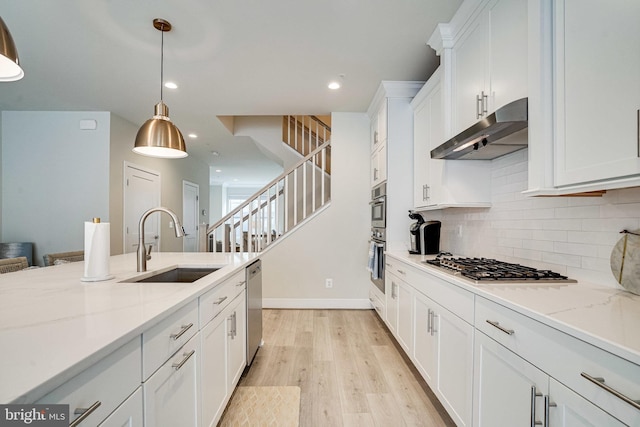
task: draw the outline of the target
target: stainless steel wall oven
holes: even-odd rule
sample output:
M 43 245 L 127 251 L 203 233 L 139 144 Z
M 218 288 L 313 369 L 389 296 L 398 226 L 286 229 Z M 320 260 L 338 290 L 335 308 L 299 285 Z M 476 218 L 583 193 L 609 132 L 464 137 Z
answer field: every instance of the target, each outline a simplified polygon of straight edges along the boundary
M 371 273 L 371 280 L 377 288 L 384 292 L 384 278 L 385 262 L 384 262 L 386 246 L 386 183 L 382 183 L 372 189 L 372 195 L 370 204 L 371 216 L 371 231 L 369 261 L 369 269 Z

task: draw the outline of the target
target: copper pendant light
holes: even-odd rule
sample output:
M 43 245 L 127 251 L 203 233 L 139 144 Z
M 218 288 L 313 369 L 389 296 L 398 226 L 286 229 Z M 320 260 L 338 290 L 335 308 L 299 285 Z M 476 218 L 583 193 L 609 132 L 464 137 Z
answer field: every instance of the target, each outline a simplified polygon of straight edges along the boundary
M 183 158 L 188 156 L 184 139 L 179 129 L 170 121 L 168 108 L 163 101 L 163 40 L 164 32 L 170 31 L 172 27 L 168 21 L 156 18 L 153 22 L 154 27 L 162 33 L 161 56 L 161 81 L 160 102 L 155 105 L 153 117 L 145 122 L 139 130 L 137 134 L 133 151 L 139 154 L 151 157 L 166 158 Z
M 19 63 L 18 53 L 14 41 L 8 28 L 0 16 L 0 82 L 6 82 L 19 80 L 24 76 L 24 72 Z

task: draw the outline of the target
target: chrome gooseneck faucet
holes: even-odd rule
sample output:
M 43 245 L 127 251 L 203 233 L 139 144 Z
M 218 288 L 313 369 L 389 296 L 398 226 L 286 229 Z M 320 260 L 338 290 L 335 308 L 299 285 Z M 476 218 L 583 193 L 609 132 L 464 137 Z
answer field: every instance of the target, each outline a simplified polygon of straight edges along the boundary
M 185 233 L 180 221 L 175 213 L 168 209 L 163 207 L 155 207 L 157 208 L 152 208 L 143 213 L 140 219 L 138 230 L 139 235 L 137 253 L 137 271 L 142 272 L 146 271 L 147 260 L 151 258 L 150 254 L 145 250 L 144 235 L 144 225 L 146 220 L 149 215 L 157 211 L 160 212 L 164 212 L 171 216 L 171 217 L 174 222 L 175 233 L 176 237 L 184 237 Z

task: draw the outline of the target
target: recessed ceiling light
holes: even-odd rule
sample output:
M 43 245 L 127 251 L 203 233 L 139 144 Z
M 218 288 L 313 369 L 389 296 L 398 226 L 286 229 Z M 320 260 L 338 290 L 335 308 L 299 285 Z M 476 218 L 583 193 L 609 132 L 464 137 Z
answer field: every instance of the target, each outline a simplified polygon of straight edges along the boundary
M 220 153 L 217 151 L 213 151 L 210 153 L 214 156 L 220 156 Z
M 166 82 L 164 86 L 167 88 L 172 89 L 177 89 L 178 87 L 176 83 L 172 82 Z
M 195 139 L 199 136 L 198 135 L 194 133 L 190 133 L 189 135 L 188 133 L 188 137 L 194 139 Z
M 328 85 L 328 88 L 332 90 L 336 90 L 340 88 L 341 86 L 339 82 L 335 81 L 331 81 Z
M 216 173 L 220 173 L 223 171 L 220 169 L 216 169 L 215 171 Z
M 235 182 L 240 181 L 236 178 L 234 178 L 233 181 Z

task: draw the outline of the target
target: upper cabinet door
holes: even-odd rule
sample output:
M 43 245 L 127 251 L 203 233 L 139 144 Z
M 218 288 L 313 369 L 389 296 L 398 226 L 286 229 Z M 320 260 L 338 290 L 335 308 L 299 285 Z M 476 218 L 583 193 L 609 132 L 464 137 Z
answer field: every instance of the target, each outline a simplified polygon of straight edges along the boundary
M 555 140 L 555 186 L 562 186 L 636 175 L 640 174 L 639 143 L 640 73 L 640 2 L 625 0 L 556 0 L 552 11 L 555 39 L 553 45 L 553 75 L 555 83 L 554 98 L 556 115 Z
M 492 2 L 488 7 L 487 16 L 489 31 L 489 79 L 488 83 L 489 101 L 489 110 L 494 111 L 512 101 L 526 97 L 528 93 L 528 76 L 527 72 L 528 66 L 527 46 L 528 42 L 527 21 L 527 0 L 502 0 Z
M 527 0 L 491 0 L 480 3 L 479 10 L 456 34 L 452 54 L 452 89 L 453 113 L 452 117 L 453 135 L 459 133 L 505 104 L 527 96 L 528 90 L 527 70 L 528 64 Z

